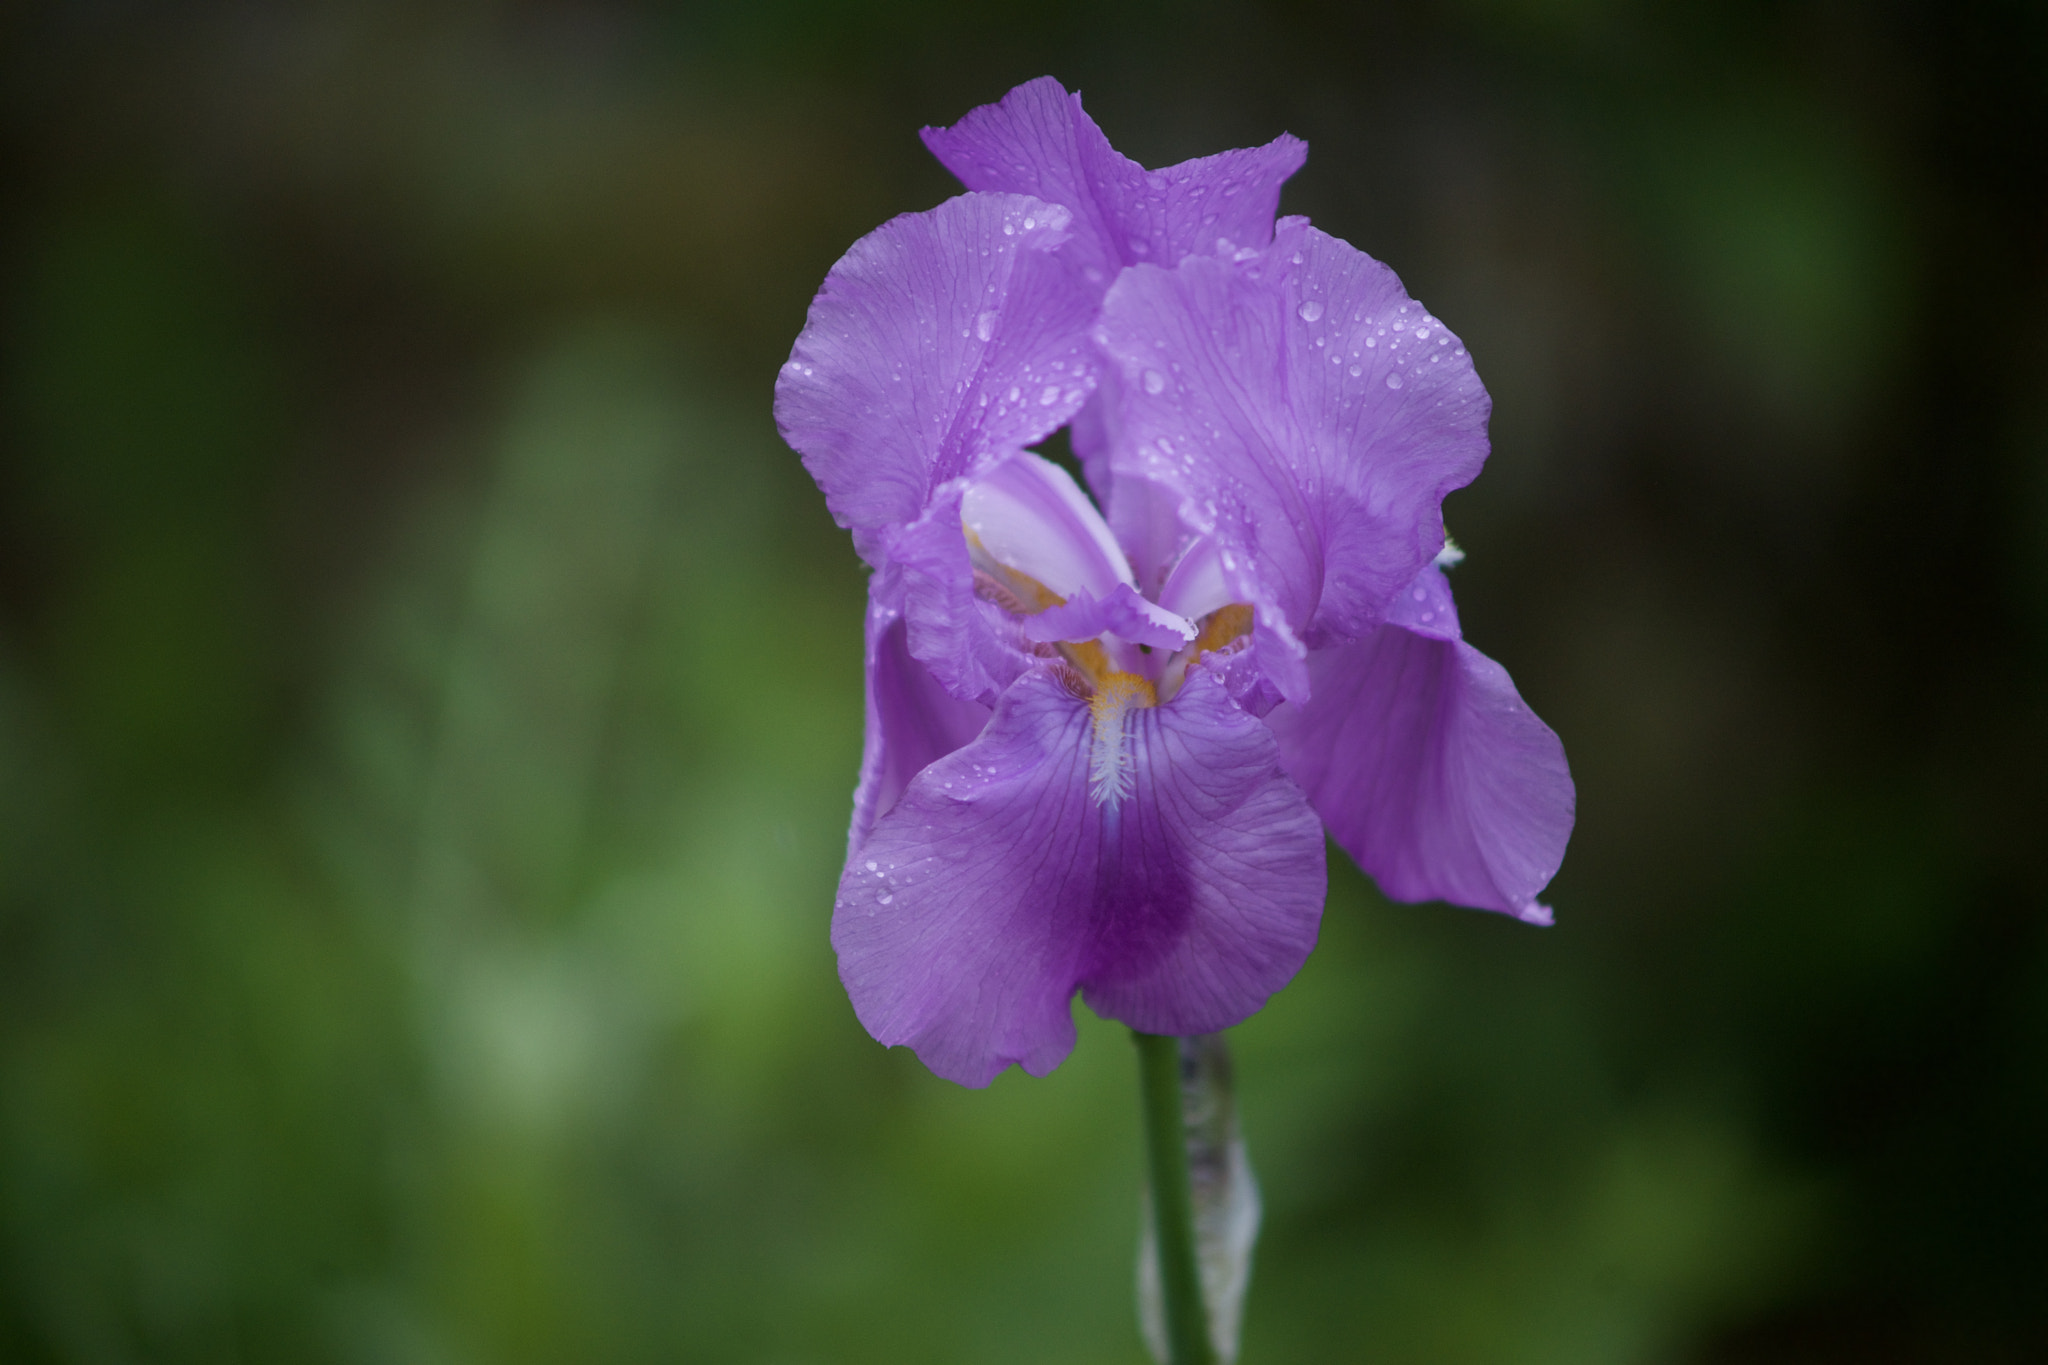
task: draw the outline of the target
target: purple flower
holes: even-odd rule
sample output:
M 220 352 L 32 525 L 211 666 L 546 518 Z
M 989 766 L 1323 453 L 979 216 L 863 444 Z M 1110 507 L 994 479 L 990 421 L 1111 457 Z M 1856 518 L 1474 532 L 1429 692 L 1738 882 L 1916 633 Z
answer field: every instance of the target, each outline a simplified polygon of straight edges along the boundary
M 1521 701 L 1503 669 L 1462 641 L 1447 582 L 1440 502 L 1484 463 L 1489 401 L 1463 345 L 1383 265 L 1298 219 L 1273 220 L 1280 184 L 1306 156 L 1292 137 L 1150 173 L 1114 152 L 1078 101 L 1047 78 L 924 138 L 971 192 L 877 228 L 832 268 L 777 385 L 777 419 L 870 567 L 865 754 L 832 930 L 843 979 L 860 1019 L 880 1042 L 910 1045 L 938 1075 L 981 1086 L 1013 1062 L 1044 1075 L 1072 1050 L 1075 990 L 1099 1013 L 1155 1034 L 1209 1033 L 1241 1021 L 1295 974 L 1314 943 L 1325 891 L 1324 828 L 1396 899 L 1442 899 L 1548 923 L 1537 895 L 1557 869 L 1572 822 L 1573 792 L 1559 740 Z M 1097 502 L 1031 445 L 1068 424 Z

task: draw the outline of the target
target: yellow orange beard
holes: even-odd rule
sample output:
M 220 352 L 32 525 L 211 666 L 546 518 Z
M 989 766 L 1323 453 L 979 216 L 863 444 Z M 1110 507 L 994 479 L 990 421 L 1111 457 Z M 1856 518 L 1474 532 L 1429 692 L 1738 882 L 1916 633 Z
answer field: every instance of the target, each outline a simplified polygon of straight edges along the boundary
M 1151 681 L 1120 670 L 1099 678 L 1089 703 L 1091 717 L 1090 792 L 1095 804 L 1113 807 L 1132 794 L 1134 778 L 1126 721 L 1130 711 L 1158 705 L 1157 693 Z

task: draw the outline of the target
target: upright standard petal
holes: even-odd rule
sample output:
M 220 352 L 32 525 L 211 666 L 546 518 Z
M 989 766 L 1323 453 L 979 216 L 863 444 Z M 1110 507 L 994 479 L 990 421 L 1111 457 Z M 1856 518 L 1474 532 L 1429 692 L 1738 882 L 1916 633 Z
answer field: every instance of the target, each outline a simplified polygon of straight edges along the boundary
M 1072 447 L 1082 464 L 1088 485 L 1102 504 L 1104 516 L 1127 557 L 1137 586 L 1148 594 L 1157 594 L 1190 537 L 1179 518 L 1180 495 L 1147 479 L 1126 476 L 1119 479 L 1112 467 L 1112 453 L 1122 439 L 1120 384 L 1113 366 L 1100 369 L 1097 388 L 1068 428 Z
M 1098 746 L 1106 740 L 1088 705 L 1045 668 L 1011 686 L 978 738 L 920 771 L 894 808 L 879 819 L 842 877 L 832 926 L 842 979 L 865 1027 L 885 1045 L 910 1045 L 937 1075 L 979 1087 L 1014 1062 L 1041 1076 L 1064 1060 L 1076 1040 L 1070 1002 L 1077 988 L 1098 1012 L 1149 1032 L 1186 1034 L 1219 1030 L 1245 1019 L 1296 972 L 1315 942 L 1326 882 L 1319 821 L 1282 770 L 1270 731 L 1232 705 L 1219 682 L 1198 668 L 1171 704 L 1128 711 L 1113 737 L 1131 779 L 1121 797 L 1100 800 Z
M 1238 248 L 1263 248 L 1271 238 L 1281 184 L 1305 163 L 1307 145 L 1286 133 L 1261 147 L 1233 150 L 1151 172 L 1116 151 L 1074 95 L 1049 75 L 1015 87 L 1000 103 L 979 107 L 948 128 L 924 128 L 921 135 L 931 152 L 971 190 L 1024 193 L 1074 209 L 1088 267 L 1105 288 L 1121 267 L 1145 261 L 1171 266 L 1190 253 L 1216 251 L 1219 238 Z
M 1339 842 L 1390 898 L 1406 901 L 1439 899 L 1548 925 L 1551 911 L 1535 899 L 1559 868 L 1574 820 L 1575 792 L 1560 740 L 1521 700 L 1505 669 L 1460 639 L 1447 584 L 1433 565 L 1400 598 L 1390 622 L 1356 640 L 1309 656 L 1312 692 L 1305 704 L 1284 704 L 1267 715 L 1287 768 Z
M 1462 344 L 1405 292 L 1391 270 L 1338 240 L 1290 218 L 1261 260 L 1240 264 L 1194 256 L 1172 271 L 1140 267 L 1126 272 L 1108 294 L 1097 336 L 1118 371 L 1122 424 L 1110 459 L 1118 477 L 1149 477 L 1177 491 L 1189 529 L 1212 536 L 1238 599 L 1259 607 L 1261 631 L 1315 643 L 1358 636 L 1379 624 L 1394 597 L 1443 547 L 1440 501 L 1475 476 L 1486 456 L 1489 401 Z M 1283 693 L 1298 701 L 1301 678 L 1272 655 Z
M 856 243 L 831 270 L 776 385 L 776 423 L 823 490 L 835 519 L 853 532 L 858 553 L 879 567 L 893 531 L 917 520 L 948 482 L 977 477 L 1000 458 L 1047 435 L 1071 418 L 1094 386 L 1094 366 L 1086 332 L 1101 290 L 1085 280 L 1067 244 L 1073 214 L 1067 208 L 1016 194 L 966 194 L 924 213 L 899 216 Z
M 1127 560 L 1112 531 L 1068 473 L 1050 461 L 1029 452 L 1019 452 L 966 489 L 961 507 L 963 525 L 990 558 L 1025 574 L 1063 597 L 1085 590 L 1098 597 L 1107 595 L 1118 585 L 1134 582 Z

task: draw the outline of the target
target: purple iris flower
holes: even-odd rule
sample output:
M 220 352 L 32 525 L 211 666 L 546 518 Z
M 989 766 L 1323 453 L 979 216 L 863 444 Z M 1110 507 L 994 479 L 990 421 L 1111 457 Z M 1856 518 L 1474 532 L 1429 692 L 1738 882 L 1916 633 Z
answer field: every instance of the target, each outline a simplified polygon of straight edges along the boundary
M 1116 153 L 1074 97 L 1048 77 L 923 137 L 970 192 L 869 233 L 831 270 L 777 385 L 777 420 L 870 567 L 865 751 L 832 929 L 842 978 L 862 1023 L 884 1044 L 909 1044 L 936 1074 L 979 1087 L 1012 1063 L 1045 1075 L 1073 1048 L 1072 996 L 1142 1031 L 1186 1036 L 1240 1023 L 1292 977 L 1314 945 L 1326 887 L 1324 829 L 1396 900 L 1447 900 L 1548 924 L 1537 895 L 1557 870 L 1573 820 L 1573 790 L 1559 740 L 1523 703 L 1504 670 L 1462 640 L 1447 581 L 1441 501 L 1484 463 L 1489 400 L 1463 345 L 1383 265 L 1298 219 L 1274 219 L 1280 185 L 1306 157 L 1293 137 L 1149 172 Z M 1093 497 L 1031 446 L 1068 425 Z

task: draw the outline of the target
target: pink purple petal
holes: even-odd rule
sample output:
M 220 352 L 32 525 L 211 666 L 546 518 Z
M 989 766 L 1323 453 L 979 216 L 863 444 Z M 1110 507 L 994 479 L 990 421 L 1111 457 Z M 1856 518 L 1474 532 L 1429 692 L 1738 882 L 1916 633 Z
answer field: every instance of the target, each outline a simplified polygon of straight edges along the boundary
M 1071 424 L 1070 437 L 1089 484 L 1129 562 L 1138 588 L 1156 596 L 1190 536 L 1178 516 L 1180 496 L 1169 488 L 1136 476 L 1116 477 L 1111 466 L 1111 451 L 1121 439 L 1121 391 L 1114 370 L 1106 367 L 1099 372 L 1098 387 Z
M 1049 76 L 1015 87 L 1000 103 L 979 107 L 948 128 L 925 128 L 921 135 L 931 152 L 971 190 L 1020 192 L 1073 208 L 1089 267 L 1104 288 L 1122 267 L 1143 261 L 1172 265 L 1191 252 L 1214 253 L 1220 239 L 1235 248 L 1261 248 L 1271 239 L 1281 184 L 1306 161 L 1307 144 L 1285 133 L 1262 147 L 1233 150 L 1151 172 L 1115 151 L 1075 95 Z
M 1102 516 L 1065 470 L 1034 454 L 1022 452 L 999 464 L 966 489 L 962 509 L 963 524 L 995 561 L 1026 574 L 1064 597 L 1083 591 L 1104 597 L 1116 586 L 1134 582 L 1128 561 Z
M 1212 537 L 1200 536 L 1191 542 L 1168 574 L 1159 595 L 1161 605 L 1184 616 L 1198 618 L 1231 603 L 1233 589 L 1222 568 L 1220 547 Z
M 1109 595 L 1099 599 L 1083 590 L 1063 604 L 1024 618 L 1020 626 L 1025 637 L 1035 642 L 1086 641 L 1108 632 L 1129 643 L 1164 650 L 1177 650 L 1193 640 L 1197 629 L 1189 620 L 1143 598 L 1130 585 L 1118 583 Z
M 977 597 L 968 545 L 962 530 L 963 486 L 957 482 L 944 487 L 922 517 L 898 531 L 888 544 L 877 593 L 900 610 L 906 624 L 908 649 L 952 696 L 992 707 L 998 694 L 1032 663 L 1014 621 L 995 605 Z
M 871 597 L 866 628 L 866 720 L 864 750 L 849 837 L 849 856 L 859 849 L 876 819 L 893 808 L 913 777 L 932 762 L 962 747 L 979 733 L 991 715 L 989 707 L 952 697 L 909 651 L 906 626 L 899 613 Z
M 1309 655 L 1312 695 L 1305 705 L 1288 703 L 1267 715 L 1287 768 L 1339 842 L 1390 898 L 1406 901 L 1439 899 L 1547 925 L 1552 913 L 1535 899 L 1559 868 L 1574 819 L 1575 791 L 1559 738 L 1523 702 L 1503 668 L 1456 637 L 1454 619 L 1450 635 L 1387 624 L 1350 643 Z M 1435 627 L 1436 593 L 1449 602 L 1440 571 L 1424 572 L 1425 600 L 1407 597 L 1418 627 Z
M 899 216 L 858 241 L 831 270 L 776 385 L 776 418 L 783 435 L 821 486 L 835 519 L 854 533 L 856 548 L 870 564 L 881 564 L 890 532 L 917 519 L 944 484 L 978 476 L 995 461 L 1046 436 L 1073 416 L 1094 386 L 1096 370 L 1085 331 L 1101 295 L 1064 246 L 1073 214 L 1063 207 L 1018 195 L 967 193 L 924 213 Z
M 1443 545 L 1440 500 L 1475 475 L 1486 457 L 1489 402 L 1462 344 L 1407 294 L 1387 266 L 1291 218 L 1261 260 L 1238 265 L 1210 257 L 1191 257 L 1171 271 L 1143 267 L 1127 271 L 1109 293 L 1097 335 L 1119 372 L 1123 423 L 1111 459 L 1116 476 L 1152 477 L 1180 493 L 1182 518 L 1191 528 L 1214 536 L 1239 599 L 1259 606 L 1261 631 L 1277 636 L 1275 615 L 1301 639 L 1348 638 L 1369 630 Z M 1299 699 L 1288 671 L 1299 654 L 1282 639 L 1261 643 L 1284 693 Z
M 1078 988 L 1097 1011 L 1146 1031 L 1181 1034 L 1219 1030 L 1247 1017 L 1296 972 L 1315 941 L 1325 887 L 1321 826 L 1296 787 L 1283 776 L 1271 733 L 1233 705 L 1215 679 L 1198 671 L 1170 705 L 1131 712 L 1125 735 L 1132 778 L 1128 797 L 1105 805 L 1091 796 L 1092 723 L 1088 706 L 1045 669 L 1019 679 L 976 740 L 926 766 L 847 863 L 832 924 L 842 977 L 862 1023 L 883 1044 L 911 1046 L 936 1074 L 978 1087 L 1013 1063 L 1042 1076 L 1063 1060 L 1075 1043 L 1070 1001 Z

